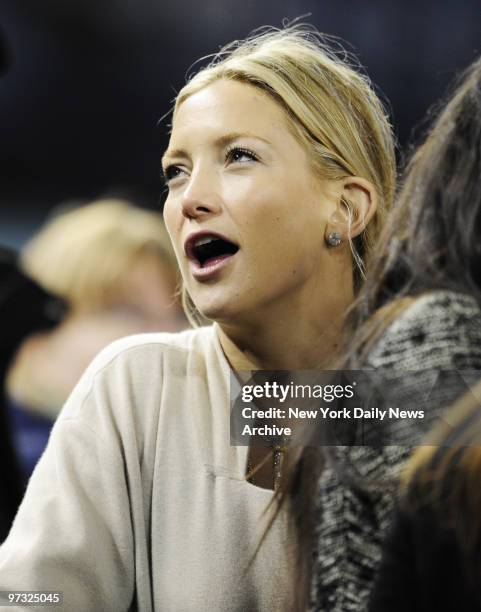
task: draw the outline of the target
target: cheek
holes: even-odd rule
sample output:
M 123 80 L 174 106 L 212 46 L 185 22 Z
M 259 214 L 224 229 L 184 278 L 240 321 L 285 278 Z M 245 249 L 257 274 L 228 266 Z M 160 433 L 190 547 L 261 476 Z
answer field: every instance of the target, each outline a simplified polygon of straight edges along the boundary
M 174 224 L 173 206 L 170 202 L 169 197 L 168 197 L 164 204 L 163 213 L 164 222 L 167 230 L 172 240 L 172 232 Z
M 180 218 L 178 214 L 176 214 L 176 208 L 167 200 L 164 206 L 163 213 L 163 217 L 165 226 L 169 235 L 172 245 L 177 255 L 178 251 L 178 245 L 180 225 Z
M 322 202 L 310 194 L 303 193 L 302 189 L 296 189 L 282 184 L 280 188 L 260 191 L 257 196 L 243 203 L 241 214 L 237 215 L 237 220 L 242 226 L 247 239 L 259 243 L 260 248 L 269 248 L 284 249 L 283 245 L 293 246 L 295 250 L 303 250 L 306 242 L 321 241 L 326 223 L 322 208 Z
M 325 220 L 318 200 L 302 201 L 303 193 L 277 193 L 271 192 L 272 199 L 254 202 L 243 222 L 244 243 L 249 247 L 246 251 L 249 264 L 262 275 L 271 275 L 271 282 L 286 276 L 290 278 L 309 274 L 319 266 L 323 256 Z

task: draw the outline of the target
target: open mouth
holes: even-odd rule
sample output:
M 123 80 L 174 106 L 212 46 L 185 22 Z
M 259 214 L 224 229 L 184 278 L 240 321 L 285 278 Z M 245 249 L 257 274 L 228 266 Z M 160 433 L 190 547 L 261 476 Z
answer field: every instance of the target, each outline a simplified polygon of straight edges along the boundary
M 237 245 L 223 237 L 211 234 L 204 234 L 204 235 L 191 238 L 186 242 L 186 253 L 189 258 L 198 264 L 201 268 L 206 267 L 235 254 L 240 249 Z

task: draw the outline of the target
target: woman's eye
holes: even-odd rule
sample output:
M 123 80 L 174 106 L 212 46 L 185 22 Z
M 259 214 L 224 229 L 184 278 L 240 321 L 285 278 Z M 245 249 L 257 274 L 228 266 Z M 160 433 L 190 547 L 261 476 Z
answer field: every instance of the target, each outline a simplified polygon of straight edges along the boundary
M 163 171 L 164 180 L 166 184 L 167 184 L 174 179 L 178 177 L 182 173 L 182 169 L 178 166 L 174 165 L 171 165 L 166 167 Z
M 258 161 L 259 159 L 257 155 L 252 151 L 248 149 L 240 147 L 233 147 L 227 151 L 226 156 L 226 162 L 232 163 L 233 162 Z

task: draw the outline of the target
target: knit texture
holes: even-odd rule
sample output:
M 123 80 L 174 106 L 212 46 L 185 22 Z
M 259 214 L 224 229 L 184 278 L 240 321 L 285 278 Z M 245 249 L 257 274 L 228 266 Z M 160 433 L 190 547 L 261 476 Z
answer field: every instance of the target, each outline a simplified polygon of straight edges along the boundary
M 411 430 L 406 438 L 406 444 L 374 448 L 365 446 L 339 447 L 330 452 L 327 467 L 320 478 L 317 505 L 317 527 L 311 598 L 311 610 L 318 612 L 342 612 L 366 610 L 370 593 L 380 561 L 383 540 L 390 526 L 398 489 L 400 470 L 419 439 L 413 439 Z M 382 372 L 383 384 L 398 388 L 404 407 L 426 410 L 426 425 L 432 425 L 440 415 L 464 390 L 463 385 L 449 377 L 437 381 L 433 388 L 433 370 L 481 370 L 481 312 L 475 300 L 469 296 L 446 291 L 439 291 L 420 298 L 389 326 L 370 355 L 365 365 L 366 370 L 373 368 Z M 428 398 L 424 392 L 428 384 L 431 390 Z M 404 384 L 407 377 L 410 381 L 409 387 Z

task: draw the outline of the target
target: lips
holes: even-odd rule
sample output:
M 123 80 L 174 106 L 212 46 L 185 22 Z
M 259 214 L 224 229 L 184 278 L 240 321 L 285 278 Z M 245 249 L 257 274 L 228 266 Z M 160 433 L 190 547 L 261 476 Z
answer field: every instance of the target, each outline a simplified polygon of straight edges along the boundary
M 225 236 L 217 232 L 205 231 L 201 231 L 190 235 L 185 243 L 185 253 L 190 262 L 192 274 L 198 280 L 205 280 L 214 277 L 218 271 L 230 262 L 239 249 L 238 245 Z
M 188 259 L 202 267 L 210 265 L 217 260 L 233 256 L 239 249 L 238 245 L 222 234 L 215 232 L 204 231 L 195 233 L 189 236 L 185 243 L 185 252 Z

